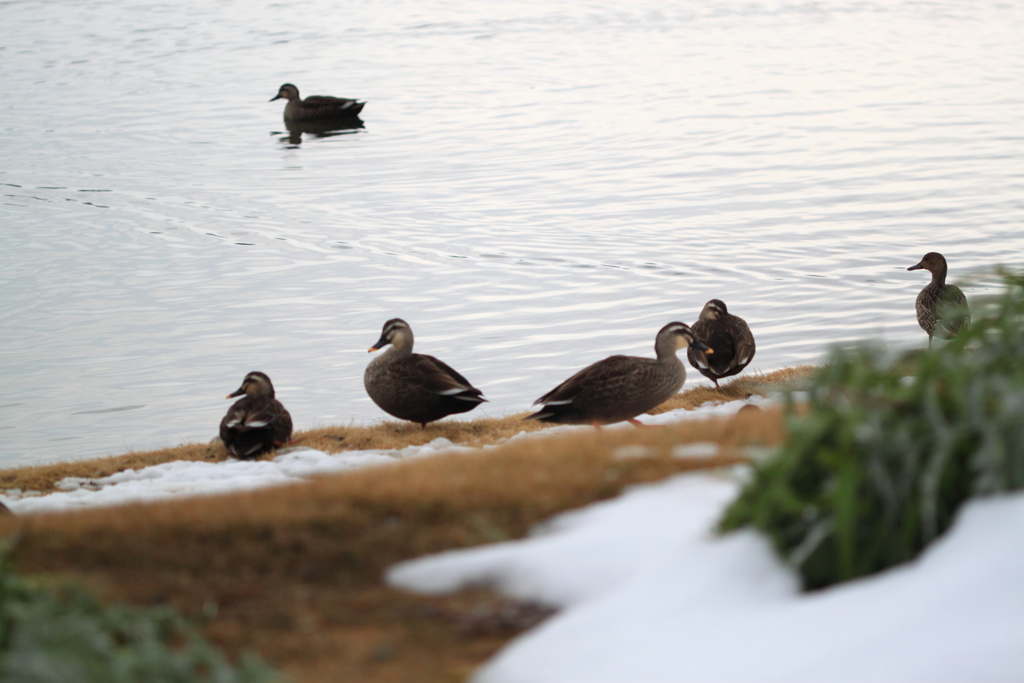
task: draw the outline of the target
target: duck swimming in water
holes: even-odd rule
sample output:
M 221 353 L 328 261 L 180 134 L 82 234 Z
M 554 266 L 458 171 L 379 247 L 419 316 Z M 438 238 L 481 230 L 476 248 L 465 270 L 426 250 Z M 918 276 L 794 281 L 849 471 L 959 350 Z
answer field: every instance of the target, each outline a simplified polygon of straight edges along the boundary
M 486 400 L 479 389 L 472 386 L 467 379 L 443 362 L 433 356 L 413 353 L 414 336 L 410 327 L 403 319 L 395 318 L 385 322 L 380 339 L 368 350 L 374 352 L 389 344 L 393 347 L 369 363 L 364 373 L 364 385 L 370 397 L 378 407 L 397 418 L 419 423 L 425 430 L 426 424 L 450 415 L 470 411 Z
M 672 322 L 662 328 L 655 338 L 656 359 L 621 355 L 612 356 L 586 367 L 534 402 L 543 406 L 539 411 L 525 418 L 561 424 L 592 424 L 596 427 L 622 421 L 641 424 L 635 417 L 656 407 L 676 394 L 685 382 L 685 367 L 676 354 L 678 350 L 692 346 L 710 354 L 714 352 L 696 338 L 689 326 L 680 322 Z
M 338 119 L 348 117 L 356 117 L 363 109 L 365 102 L 328 96 L 310 96 L 304 99 L 300 99 L 298 87 L 286 82 L 280 87 L 277 95 L 270 100 L 271 102 L 282 98 L 288 100 L 284 110 L 283 117 L 286 121 L 309 121 L 325 119 Z
M 230 454 L 241 459 L 254 458 L 271 449 L 286 444 L 291 439 L 292 421 L 290 414 L 275 397 L 275 392 L 269 377 L 261 372 L 251 372 L 246 375 L 240 388 L 226 397 L 231 398 L 245 395 L 230 407 L 220 424 L 220 437 Z
M 942 254 L 935 252 L 928 252 L 917 265 L 909 267 L 908 271 L 923 269 L 928 270 L 932 277 L 931 282 L 922 289 L 916 300 L 916 312 L 919 325 L 928 333 L 930 349 L 933 336 L 948 340 L 954 337 L 969 327 L 971 319 L 967 299 L 963 293 L 956 285 L 946 285 L 947 263 Z

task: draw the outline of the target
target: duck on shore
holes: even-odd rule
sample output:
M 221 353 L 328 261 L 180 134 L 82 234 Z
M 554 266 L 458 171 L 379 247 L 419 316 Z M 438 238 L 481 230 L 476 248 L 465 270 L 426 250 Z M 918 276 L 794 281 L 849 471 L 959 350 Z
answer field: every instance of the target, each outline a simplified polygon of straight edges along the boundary
M 262 372 L 251 372 L 246 375 L 240 388 L 226 397 L 230 398 L 245 395 L 230 407 L 220 424 L 220 437 L 230 454 L 241 459 L 255 458 L 272 448 L 284 445 L 291 439 L 292 425 L 291 415 L 276 398 L 270 378 Z
M 274 101 L 282 98 L 288 100 L 283 113 L 283 118 L 287 121 L 311 121 L 315 120 L 349 118 L 356 117 L 363 109 L 366 103 L 351 99 L 314 95 L 301 100 L 298 88 L 292 84 L 286 83 L 279 87 L 279 93 L 269 101 Z
M 673 322 L 664 326 L 658 333 L 655 340 L 656 359 L 621 355 L 612 356 L 586 367 L 538 399 L 534 405 L 542 405 L 542 409 L 524 419 L 563 424 L 592 424 L 596 427 L 622 421 L 642 426 L 636 416 L 647 412 L 674 396 L 685 383 L 686 368 L 676 354 L 678 350 L 692 346 L 710 354 L 712 350 L 696 338 L 689 326 L 680 322 Z
M 692 326 L 693 333 L 702 342 L 715 350 L 712 356 L 692 345 L 686 350 L 689 363 L 703 375 L 714 382 L 717 389 L 719 379 L 739 374 L 752 360 L 756 351 L 754 338 L 747 324 L 743 319 L 729 313 L 725 302 L 714 298 L 705 304 L 696 322 Z
M 922 289 L 916 300 L 916 312 L 919 325 L 928 333 L 930 349 L 933 335 L 945 340 L 951 339 L 969 327 L 971 319 L 967 299 L 963 293 L 956 285 L 946 285 L 947 263 L 942 253 L 928 252 L 917 265 L 909 267 L 908 271 L 924 269 L 931 273 L 931 282 Z
M 368 351 L 374 352 L 390 344 L 392 348 L 371 361 L 364 372 L 364 385 L 368 394 L 377 406 L 394 417 L 418 423 L 425 429 L 427 423 L 435 421 L 452 414 L 468 412 L 486 400 L 479 389 L 472 386 L 468 380 L 448 365 L 433 356 L 413 353 L 414 337 L 410 326 L 403 319 L 395 318 L 385 322 L 380 338 Z

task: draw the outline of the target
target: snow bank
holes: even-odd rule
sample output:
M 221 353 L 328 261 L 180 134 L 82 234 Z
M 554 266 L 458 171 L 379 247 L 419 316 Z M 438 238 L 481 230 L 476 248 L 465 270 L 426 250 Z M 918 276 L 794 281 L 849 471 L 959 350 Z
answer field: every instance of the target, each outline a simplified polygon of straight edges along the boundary
M 352 451 L 333 454 L 306 448 L 290 449 L 270 460 L 254 461 L 229 460 L 215 463 L 180 461 L 169 462 L 136 470 L 126 470 L 107 477 L 92 479 L 69 477 L 57 483 L 58 492 L 34 496 L 11 492 L 0 498 L 16 514 L 62 511 L 79 508 L 153 501 L 186 496 L 228 493 L 296 482 L 313 475 L 343 471 L 447 452 L 475 450 L 456 446 L 446 439 L 439 438 L 425 445 L 408 447 L 400 450 L 374 450 Z
M 396 565 L 387 574 L 391 585 L 432 594 L 475 584 L 488 584 L 516 598 L 540 600 L 566 609 L 543 624 L 519 637 L 476 673 L 476 683 L 605 683 L 662 682 L 1017 681 L 1024 680 L 1024 494 L 975 501 L 965 506 L 953 528 L 916 561 L 871 577 L 810 594 L 799 593 L 796 574 L 780 562 L 765 540 L 752 531 L 716 538 L 708 531 L 739 487 L 736 483 L 704 474 L 691 474 L 631 490 L 619 498 L 556 517 L 533 538 L 448 553 Z
M 93 479 L 69 477 L 57 483 L 58 492 L 45 495 L 8 489 L 0 500 L 17 514 L 61 511 L 90 507 L 154 501 L 186 496 L 220 494 L 296 482 L 312 475 L 343 471 L 374 465 L 393 463 L 409 459 L 459 451 L 470 452 L 482 450 L 458 446 L 440 437 L 425 445 L 393 450 L 373 450 L 349 451 L 333 454 L 306 448 L 287 449 L 271 460 L 251 461 L 228 460 L 216 463 L 176 461 Z M 640 416 L 647 424 L 663 424 L 685 420 L 727 416 L 737 412 L 745 402 L 709 403 L 693 411 L 677 410 L 654 416 Z M 589 429 L 593 427 L 556 427 L 540 433 L 522 433 L 513 439 L 542 438 L 568 430 Z M 746 402 L 758 405 L 770 404 L 771 400 L 758 397 Z M 633 429 L 627 422 L 620 427 Z

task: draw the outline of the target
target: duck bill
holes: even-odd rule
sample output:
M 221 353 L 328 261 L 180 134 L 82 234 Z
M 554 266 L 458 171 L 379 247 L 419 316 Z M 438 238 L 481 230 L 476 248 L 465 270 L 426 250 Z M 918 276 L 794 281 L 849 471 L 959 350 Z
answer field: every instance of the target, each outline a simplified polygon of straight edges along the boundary
M 915 265 L 908 268 L 906 269 L 909 271 L 917 270 L 925 268 L 924 267 L 921 261 L 919 263 Z
M 715 352 L 710 347 L 698 340 L 694 340 L 690 345 L 695 349 L 703 352 L 706 354 L 712 354 Z
M 370 353 L 378 351 L 389 343 L 385 336 L 382 335 L 380 339 L 371 346 L 368 350 Z
M 276 100 L 280 99 L 283 97 L 279 94 L 267 101 L 270 102 L 272 102 Z
M 244 388 L 239 387 L 239 389 L 232 393 L 229 394 L 224 398 L 229 399 L 234 398 L 242 395 L 245 393 Z

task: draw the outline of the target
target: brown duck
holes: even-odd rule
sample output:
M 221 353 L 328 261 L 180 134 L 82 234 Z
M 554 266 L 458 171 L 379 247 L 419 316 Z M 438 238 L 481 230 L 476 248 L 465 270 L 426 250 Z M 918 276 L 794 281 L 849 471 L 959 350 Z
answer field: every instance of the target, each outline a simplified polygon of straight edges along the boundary
M 656 359 L 619 355 L 615 355 L 588 366 L 560 384 L 535 402 L 544 406 L 526 419 L 563 424 L 592 424 L 596 427 L 622 421 L 641 424 L 635 417 L 649 411 L 675 395 L 685 382 L 685 367 L 675 353 L 682 348 L 694 346 L 708 353 L 714 353 L 705 344 L 697 340 L 691 329 L 683 322 L 671 322 L 658 332 L 655 341 Z
M 286 444 L 291 439 L 292 425 L 291 415 L 276 398 L 274 388 L 268 376 L 261 372 L 251 372 L 246 375 L 240 388 L 226 397 L 230 398 L 245 395 L 230 407 L 220 424 L 220 436 L 230 454 L 241 459 L 254 458 L 271 449 Z
M 380 339 L 368 350 L 374 352 L 389 344 L 393 347 L 369 363 L 364 374 L 364 384 L 367 392 L 376 405 L 394 417 L 418 423 L 425 429 L 426 424 L 452 414 L 468 412 L 486 400 L 479 389 L 474 388 L 465 377 L 443 362 L 433 356 L 413 353 L 414 338 L 411 328 L 404 320 L 396 318 L 385 322 Z
M 686 352 L 689 363 L 703 375 L 714 382 L 717 388 L 719 379 L 738 374 L 750 363 L 755 354 L 756 348 L 753 336 L 747 324 L 743 319 L 729 313 L 725 303 L 720 300 L 714 299 L 707 302 L 700 313 L 698 321 L 693 324 L 692 331 L 699 340 L 716 351 L 710 358 L 706 353 L 691 345 Z
M 281 86 L 277 95 L 269 100 L 271 102 L 282 98 L 288 100 L 284 110 L 283 116 L 286 121 L 308 121 L 324 119 L 339 119 L 349 117 L 356 117 L 363 109 L 365 102 L 328 96 L 310 96 L 304 99 L 300 98 L 298 88 L 290 83 L 286 83 Z
M 916 313 L 919 324 L 929 335 L 929 347 L 931 347 L 933 335 L 943 339 L 951 339 L 969 327 L 971 318 L 966 297 L 956 285 L 946 285 L 947 265 L 945 258 L 938 252 L 928 252 L 917 265 L 909 267 L 907 271 L 925 269 L 931 273 L 931 282 L 921 290 L 916 300 Z

